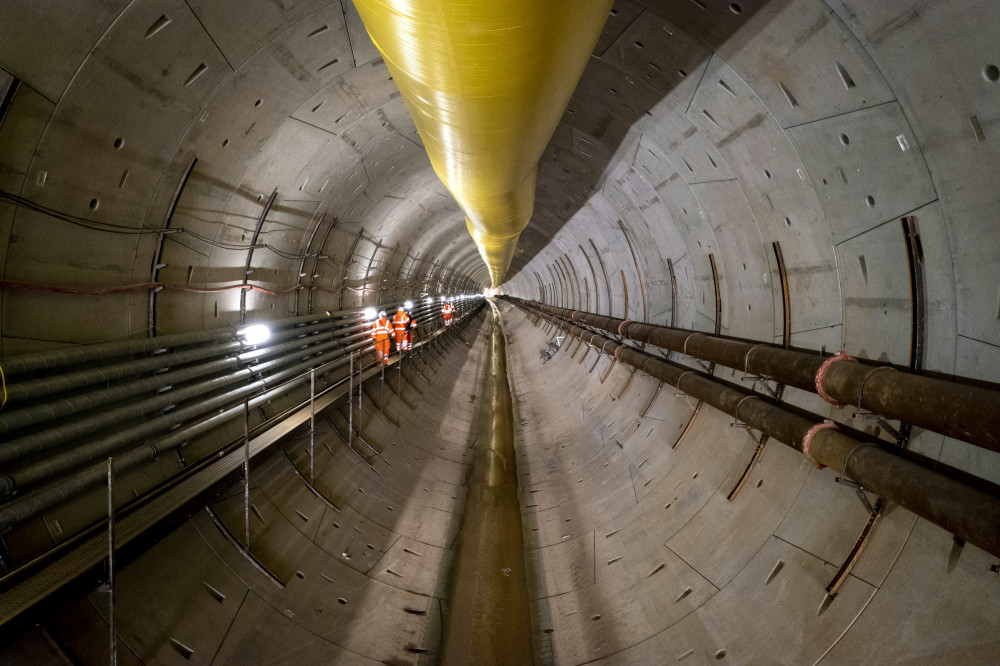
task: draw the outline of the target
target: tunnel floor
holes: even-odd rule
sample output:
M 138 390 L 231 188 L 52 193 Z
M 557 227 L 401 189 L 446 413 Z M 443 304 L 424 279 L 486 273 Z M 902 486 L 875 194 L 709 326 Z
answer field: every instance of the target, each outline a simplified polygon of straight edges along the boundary
M 506 345 L 498 311 L 493 306 L 488 344 L 490 357 L 483 376 L 473 463 L 469 481 L 464 523 L 460 537 L 451 616 L 445 635 L 444 664 L 532 664 L 532 644 L 524 554 L 510 387 L 507 380 Z

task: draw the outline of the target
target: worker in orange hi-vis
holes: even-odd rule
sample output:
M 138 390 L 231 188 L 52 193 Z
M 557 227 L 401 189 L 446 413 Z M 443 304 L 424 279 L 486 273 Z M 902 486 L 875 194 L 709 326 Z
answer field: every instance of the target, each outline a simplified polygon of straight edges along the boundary
M 406 343 L 408 337 L 408 333 L 407 329 L 410 322 L 410 318 L 407 314 L 403 305 L 400 305 L 397 312 L 392 320 L 392 325 L 394 330 L 396 346 L 397 351 L 403 352 L 407 350 Z
M 441 313 L 444 319 L 445 326 L 450 326 L 454 314 L 455 308 L 452 302 L 452 299 L 449 298 L 442 308 Z
M 389 361 L 390 345 L 390 337 L 392 330 L 392 326 L 384 310 L 378 313 L 378 317 L 372 327 L 371 336 L 374 340 L 378 358 L 384 365 L 388 365 Z

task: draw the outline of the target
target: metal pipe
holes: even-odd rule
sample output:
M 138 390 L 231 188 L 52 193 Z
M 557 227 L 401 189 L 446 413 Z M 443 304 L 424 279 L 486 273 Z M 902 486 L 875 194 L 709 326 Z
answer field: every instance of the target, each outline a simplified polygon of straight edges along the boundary
M 43 488 L 29 492 L 0 507 L 0 534 L 4 533 L 13 526 L 94 486 L 105 478 L 105 468 L 103 463 L 84 470 L 79 473 Z M 239 404 L 222 410 L 193 424 L 174 431 L 159 440 L 136 447 L 115 457 L 115 470 L 119 474 L 150 462 L 162 455 L 180 447 L 193 437 L 216 428 L 238 416 L 244 409 L 244 403 Z M 248 400 L 250 408 L 254 408 L 306 381 L 307 375 L 300 376 Z M 318 368 L 325 373 L 343 367 L 347 361 L 341 357 Z
M 994 555 L 1000 556 L 1000 497 L 972 487 L 892 452 L 873 442 L 859 440 L 834 427 L 817 428 L 817 423 L 774 404 L 767 395 L 753 393 L 724 384 L 703 373 L 664 360 L 581 328 L 522 302 L 521 305 L 591 345 L 653 376 L 734 417 L 741 422 L 799 451 L 803 451 L 803 440 L 810 434 L 806 456 L 818 465 L 830 467 L 863 487 L 884 497 Z
M 87 469 L 53 484 L 24 494 L 0 507 L 0 535 L 13 526 L 89 489 L 107 477 L 104 463 Z M 244 408 L 242 402 L 236 406 L 222 409 L 215 414 L 190 425 L 184 426 L 157 440 L 134 448 L 115 456 L 114 466 L 118 474 L 151 462 L 162 455 L 180 447 L 193 437 L 218 427 L 236 417 Z M 301 375 L 249 399 L 248 404 L 252 408 L 263 404 L 277 395 L 285 393 L 305 382 L 308 374 Z M 353 359 L 355 351 L 362 350 L 371 343 L 367 341 L 347 347 L 348 357 L 342 356 L 315 368 L 324 374 L 351 363 L 349 381 L 353 384 Z M 285 376 L 306 366 L 311 368 L 315 360 L 311 359 L 281 374 Z M 0 485 L 6 485 L 9 493 L 12 480 L 0 474 Z M 460 310 L 456 314 L 456 324 L 466 318 Z M 158 425 L 156 429 L 161 432 L 173 426 Z M 352 389 L 348 394 L 348 404 L 352 405 Z M 276 376 L 272 376 L 268 381 L 277 381 Z
M 767 343 L 749 342 L 703 333 L 648 324 L 548 306 L 514 298 L 504 297 L 543 312 L 606 331 L 619 333 L 625 338 L 650 344 L 749 373 L 773 379 L 781 383 L 817 394 L 819 385 L 835 404 L 853 404 L 891 419 L 896 419 L 1000 453 L 1000 391 L 896 371 L 890 366 L 846 361 L 831 361 L 832 357 L 780 348 Z
M 247 379 L 262 372 L 273 370 L 308 356 L 345 346 L 348 340 L 362 336 L 357 335 L 303 348 L 299 341 L 282 346 L 282 352 L 295 348 L 296 352 L 225 375 L 207 380 L 194 385 L 159 394 L 151 398 L 116 408 L 99 411 L 92 415 L 52 428 L 47 429 L 8 441 L 0 446 L 0 463 L 7 462 L 43 451 L 75 438 L 79 438 L 115 424 L 129 421 L 155 410 L 210 393 L 230 384 Z M 246 355 L 234 359 L 238 365 L 247 360 Z
M 195 345 L 211 342 L 233 340 L 235 331 L 232 327 L 176 334 L 152 338 L 132 339 L 100 344 L 79 346 L 14 356 L 5 359 L 3 366 L 7 377 L 107 359 L 164 349 Z M 356 317 L 361 311 L 358 307 L 347 310 L 334 312 L 329 315 L 307 315 L 276 320 L 268 322 L 272 328 L 289 327 L 304 323 Z
M 316 354 L 304 362 L 274 374 L 189 406 L 175 410 L 161 417 L 149 420 L 122 431 L 112 434 L 4 474 L 0 475 L 0 495 L 8 495 L 14 490 L 35 484 L 56 474 L 70 470 L 101 456 L 107 455 L 141 439 L 169 430 L 190 419 L 224 406 L 236 400 L 241 400 L 276 383 L 289 379 L 312 367 L 320 354 Z M 367 346 L 367 342 L 357 344 L 352 349 Z M 339 343 L 327 343 L 331 346 Z
M 233 368 L 251 360 L 302 348 L 302 344 L 314 344 L 336 335 L 335 331 L 306 338 L 299 337 L 291 342 L 255 350 L 178 370 L 157 374 L 152 377 L 57 399 L 50 402 L 28 407 L 7 413 L 0 413 L 0 434 L 68 416 L 81 411 L 132 398 L 141 394 Z M 157 358 L 171 357 L 173 364 L 181 365 L 193 358 L 185 353 L 180 353 Z M 360 333 L 338 339 L 347 340 L 364 335 Z M 3 458 L 3 449 L 0 449 L 0 462 Z M 242 346 L 236 343 L 236 350 Z
M 11 384 L 8 388 L 8 401 L 12 403 L 35 400 L 46 395 L 65 392 L 95 384 L 119 380 L 167 368 L 225 355 L 243 349 L 243 342 L 236 340 L 220 344 L 165 354 L 159 354 L 148 358 L 136 359 L 101 367 L 85 369 Z M 273 335 L 270 344 L 260 346 L 248 355 L 269 355 L 280 341 L 329 328 L 328 324 L 287 330 Z M 333 330 L 330 334 L 363 326 L 362 323 Z

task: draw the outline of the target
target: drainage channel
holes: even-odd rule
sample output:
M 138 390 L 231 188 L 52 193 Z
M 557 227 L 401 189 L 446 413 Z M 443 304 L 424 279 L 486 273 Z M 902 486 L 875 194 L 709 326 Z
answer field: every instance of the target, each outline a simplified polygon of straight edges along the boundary
M 531 664 L 533 660 L 521 517 L 518 496 L 513 430 L 512 399 L 507 377 L 505 340 L 495 305 L 489 344 L 489 358 L 480 395 L 488 401 L 480 412 L 478 441 L 470 474 L 463 526 L 458 547 L 458 558 L 443 651 L 443 664 Z

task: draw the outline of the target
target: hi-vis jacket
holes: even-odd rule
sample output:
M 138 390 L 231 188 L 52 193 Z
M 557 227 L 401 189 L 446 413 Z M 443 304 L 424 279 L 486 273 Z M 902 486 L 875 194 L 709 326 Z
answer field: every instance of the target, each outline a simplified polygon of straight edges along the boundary
M 446 317 L 452 316 L 454 312 L 455 308 L 452 303 L 449 302 L 444 304 L 441 311 L 442 315 Z
M 393 318 L 392 323 L 397 339 L 399 339 L 406 331 L 410 322 L 410 317 L 403 311 L 398 311 Z
M 371 336 L 377 342 L 385 341 L 389 339 L 392 329 L 389 319 L 383 317 L 376 320 L 371 331 Z

